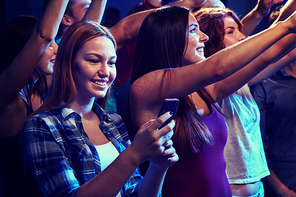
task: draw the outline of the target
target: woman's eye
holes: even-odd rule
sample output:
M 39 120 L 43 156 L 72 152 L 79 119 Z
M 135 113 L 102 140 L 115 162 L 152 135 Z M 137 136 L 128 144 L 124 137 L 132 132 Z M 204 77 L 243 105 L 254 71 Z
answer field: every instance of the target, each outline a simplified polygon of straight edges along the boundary
M 196 28 L 194 28 L 190 30 L 190 33 L 196 33 Z
M 112 67 L 114 67 L 116 62 L 109 62 L 108 64 Z
M 89 59 L 88 61 L 92 63 L 98 63 L 100 61 L 93 59 Z
M 233 31 L 230 31 L 226 34 L 233 34 Z

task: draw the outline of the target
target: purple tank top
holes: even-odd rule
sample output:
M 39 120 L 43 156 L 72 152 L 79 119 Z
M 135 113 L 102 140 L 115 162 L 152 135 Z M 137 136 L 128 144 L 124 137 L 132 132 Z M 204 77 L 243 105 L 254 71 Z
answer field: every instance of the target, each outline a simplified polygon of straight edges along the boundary
M 165 178 L 163 189 L 163 197 L 198 197 L 196 196 L 204 197 L 220 197 L 231 196 L 231 192 L 225 170 L 226 170 L 226 165 L 223 153 L 227 138 L 227 131 L 224 119 L 220 113 L 212 105 L 212 112 L 209 116 L 201 118 L 203 121 L 213 135 L 214 141 L 214 145 L 207 145 L 201 148 L 199 152 L 194 154 L 192 153 L 185 155 L 179 155 L 180 159 L 177 163 L 170 167 Z M 177 153 L 180 152 L 176 148 Z

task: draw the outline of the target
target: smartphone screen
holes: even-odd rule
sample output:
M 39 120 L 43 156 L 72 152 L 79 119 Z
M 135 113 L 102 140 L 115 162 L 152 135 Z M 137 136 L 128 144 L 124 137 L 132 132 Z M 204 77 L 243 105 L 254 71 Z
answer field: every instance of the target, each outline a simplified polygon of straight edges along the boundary
M 160 129 L 164 127 L 166 125 L 172 120 L 175 118 L 175 114 L 176 114 L 179 103 L 179 99 L 175 98 L 172 98 L 168 99 L 164 99 L 164 100 L 161 107 L 158 117 L 162 115 L 167 112 L 172 112 L 173 114 L 170 118 L 165 121 L 158 129 Z

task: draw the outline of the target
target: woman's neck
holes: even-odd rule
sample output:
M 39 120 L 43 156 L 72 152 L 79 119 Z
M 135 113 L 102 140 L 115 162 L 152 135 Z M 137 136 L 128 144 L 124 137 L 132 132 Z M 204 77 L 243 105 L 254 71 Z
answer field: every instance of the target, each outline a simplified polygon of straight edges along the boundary
M 77 99 L 73 102 L 69 104 L 69 107 L 73 109 L 76 112 L 82 116 L 80 117 L 84 117 L 89 115 L 92 114 L 92 110 L 95 98 L 94 97 L 88 100 L 85 99 L 81 100 Z

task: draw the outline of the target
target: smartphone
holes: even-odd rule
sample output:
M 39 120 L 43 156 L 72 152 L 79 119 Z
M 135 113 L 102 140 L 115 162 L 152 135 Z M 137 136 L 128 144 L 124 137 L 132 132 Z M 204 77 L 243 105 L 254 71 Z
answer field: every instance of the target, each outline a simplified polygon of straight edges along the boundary
M 170 118 L 165 121 L 158 129 L 160 129 L 164 127 L 166 125 L 172 120 L 175 118 L 175 115 L 177 111 L 177 109 L 179 105 L 179 99 L 175 98 L 170 98 L 168 99 L 164 99 L 164 100 L 161 107 L 158 117 L 162 115 L 167 112 L 172 112 L 173 114 Z

